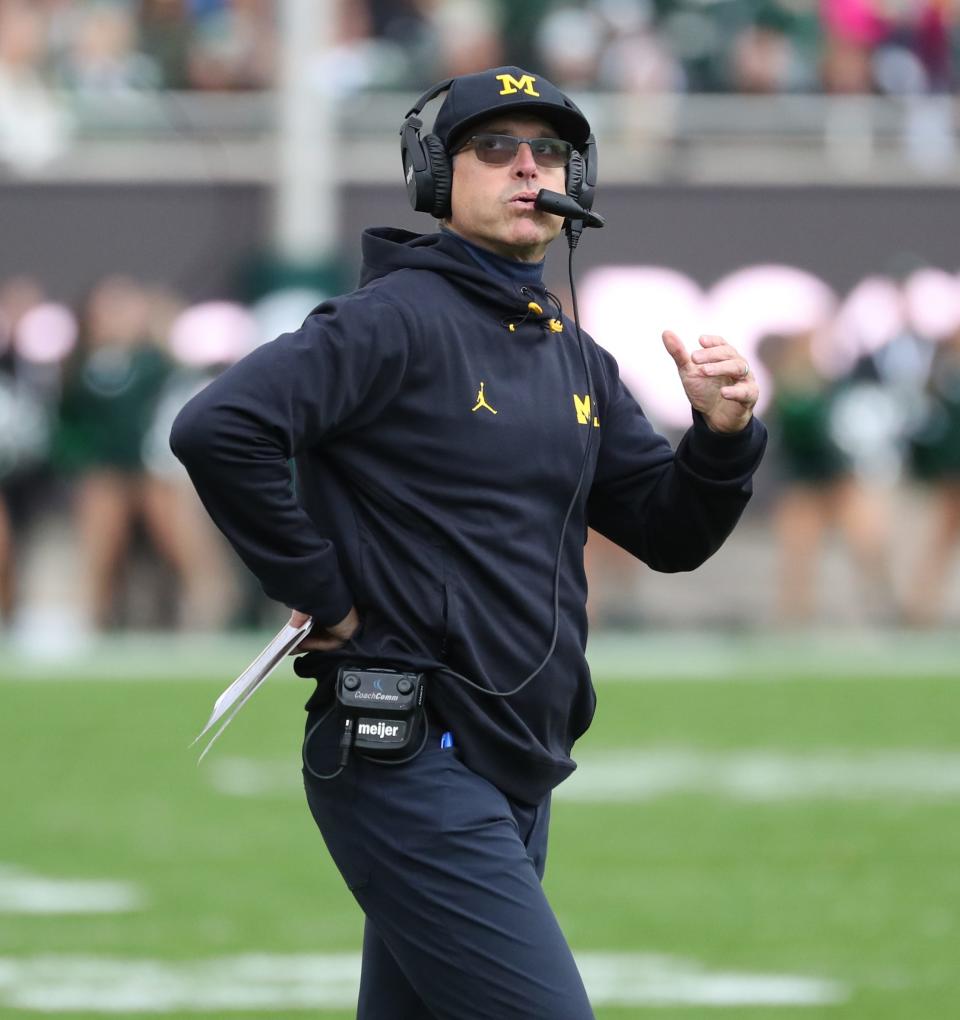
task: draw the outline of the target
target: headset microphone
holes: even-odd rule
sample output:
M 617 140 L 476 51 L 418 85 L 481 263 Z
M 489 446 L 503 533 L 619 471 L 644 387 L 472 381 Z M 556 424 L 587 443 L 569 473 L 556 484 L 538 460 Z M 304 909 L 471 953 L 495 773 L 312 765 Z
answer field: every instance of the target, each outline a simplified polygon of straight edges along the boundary
M 598 228 L 602 228 L 605 224 L 605 218 L 584 208 L 569 196 L 545 189 L 541 189 L 538 193 L 534 203 L 535 208 L 557 215 L 562 216 L 569 220 L 581 220 L 585 226 Z

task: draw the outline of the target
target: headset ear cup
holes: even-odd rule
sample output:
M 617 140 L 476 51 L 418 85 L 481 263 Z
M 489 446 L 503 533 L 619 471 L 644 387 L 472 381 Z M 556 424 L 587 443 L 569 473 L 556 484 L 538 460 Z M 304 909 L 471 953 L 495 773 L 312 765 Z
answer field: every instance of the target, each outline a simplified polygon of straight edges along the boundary
M 579 203 L 584 181 L 584 163 L 582 155 L 578 151 L 574 150 L 567 168 L 566 181 L 566 194 L 575 201 Z
M 591 133 L 586 142 L 581 156 L 582 176 L 579 196 L 577 200 L 581 207 L 587 210 L 591 210 L 594 203 L 597 182 L 598 170 L 597 149 L 594 137 Z
M 417 211 L 430 211 L 433 203 L 434 186 L 428 156 L 419 134 L 421 123 L 419 119 L 411 116 L 404 123 L 401 130 L 401 153 L 407 193 L 412 207 Z
M 421 138 L 433 182 L 432 202 L 424 207 L 424 211 L 428 211 L 436 218 L 441 219 L 449 216 L 451 211 L 450 204 L 452 185 L 452 161 L 439 138 L 432 133 Z

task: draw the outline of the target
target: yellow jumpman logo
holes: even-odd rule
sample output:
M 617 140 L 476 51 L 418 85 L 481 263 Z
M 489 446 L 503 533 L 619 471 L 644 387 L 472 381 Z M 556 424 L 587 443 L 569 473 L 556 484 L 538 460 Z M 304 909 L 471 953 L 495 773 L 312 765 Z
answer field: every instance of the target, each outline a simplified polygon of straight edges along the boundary
M 484 393 L 484 387 L 485 383 L 481 380 L 480 388 L 477 397 L 477 404 L 472 409 L 473 413 L 484 407 L 493 414 L 496 415 L 498 412 L 487 403 Z

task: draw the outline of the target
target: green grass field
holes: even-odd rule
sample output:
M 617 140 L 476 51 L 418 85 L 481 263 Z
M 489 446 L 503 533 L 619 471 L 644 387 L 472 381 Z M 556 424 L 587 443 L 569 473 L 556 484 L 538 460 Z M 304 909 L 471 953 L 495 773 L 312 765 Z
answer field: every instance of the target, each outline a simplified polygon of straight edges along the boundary
M 960 666 L 914 674 L 909 654 L 872 676 L 851 660 L 834 671 L 809 668 L 797 648 L 768 652 L 769 664 L 760 670 L 748 642 L 726 648 L 726 670 L 702 677 L 657 676 L 638 642 L 597 658 L 598 718 L 578 749 L 582 769 L 555 800 L 546 887 L 576 954 L 583 959 L 600 1018 L 748 1017 L 752 1020 L 810 1017 L 881 1019 L 960 1017 Z M 163 652 L 140 681 L 39 679 L 0 673 L 0 745 L 3 765 L 0 837 L 0 1017 L 173 1015 L 346 1020 L 361 929 L 360 915 L 329 860 L 301 796 L 298 755 L 306 687 L 285 670 L 258 693 L 199 768 L 187 744 L 205 720 L 217 692 L 246 661 L 244 649 L 221 670 L 163 680 Z M 129 897 L 124 910 L 101 912 L 110 895 Z

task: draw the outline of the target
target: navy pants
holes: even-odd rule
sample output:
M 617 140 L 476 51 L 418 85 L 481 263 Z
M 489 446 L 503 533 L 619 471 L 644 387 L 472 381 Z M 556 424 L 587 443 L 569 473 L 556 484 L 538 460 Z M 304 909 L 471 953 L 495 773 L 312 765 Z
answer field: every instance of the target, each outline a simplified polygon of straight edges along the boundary
M 353 756 L 346 770 L 334 780 L 320 781 L 304 770 L 307 800 L 330 853 L 366 916 L 357 1020 L 592 1020 L 593 1014 L 572 955 L 541 886 L 547 845 L 549 798 L 536 807 L 515 803 L 463 764 L 456 750 L 439 748 L 439 732 L 432 729 L 422 754 L 406 764 L 391 767 Z M 333 773 L 339 726 L 335 712 L 319 726 L 305 747 L 306 760 L 316 773 Z M 308 733 L 319 717 L 308 718 Z

